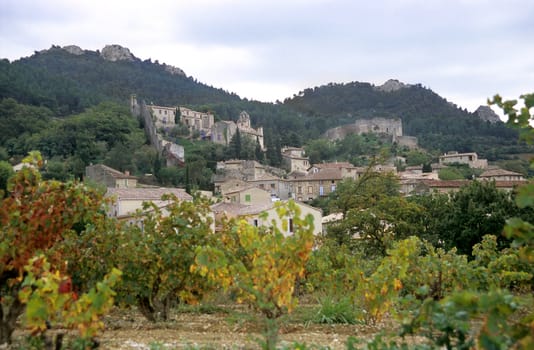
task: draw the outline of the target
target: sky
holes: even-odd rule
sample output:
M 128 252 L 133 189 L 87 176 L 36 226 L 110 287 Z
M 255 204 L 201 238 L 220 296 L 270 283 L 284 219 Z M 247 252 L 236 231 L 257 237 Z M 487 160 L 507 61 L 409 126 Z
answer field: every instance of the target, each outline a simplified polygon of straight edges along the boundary
M 396 79 L 409 84 L 421 84 L 462 108 L 473 111 L 497 93 L 507 99 L 514 99 L 525 93 L 534 92 L 534 0 L 298 0 L 144 0 L 0 0 L 0 57 L 12 61 L 55 45 L 75 45 L 87 50 L 100 50 L 107 44 L 117 44 L 126 47 L 138 58 L 155 60 L 178 67 L 199 81 L 235 93 L 244 98 L 267 102 L 283 101 L 305 89 L 330 83 L 365 82 L 380 85 L 389 79 Z

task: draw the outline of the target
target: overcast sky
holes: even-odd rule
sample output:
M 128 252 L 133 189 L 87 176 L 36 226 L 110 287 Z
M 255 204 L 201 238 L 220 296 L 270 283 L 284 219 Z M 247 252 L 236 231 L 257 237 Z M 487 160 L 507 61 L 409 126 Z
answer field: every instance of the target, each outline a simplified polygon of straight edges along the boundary
M 413 84 L 419 83 L 471 112 L 497 92 L 506 98 L 517 98 L 521 93 L 534 92 L 534 1 L 530 0 L 331 0 L 149 0 L 142 1 L 102 0 L 0 0 L 0 57 L 13 61 L 54 45 L 78 45 L 83 49 L 100 50 L 107 44 L 118 44 L 129 48 L 134 55 L 143 60 L 149 58 L 178 67 L 201 82 L 236 93 L 242 97 L 268 102 L 290 97 L 306 88 L 325 84 L 358 81 L 379 85 L 391 78 Z

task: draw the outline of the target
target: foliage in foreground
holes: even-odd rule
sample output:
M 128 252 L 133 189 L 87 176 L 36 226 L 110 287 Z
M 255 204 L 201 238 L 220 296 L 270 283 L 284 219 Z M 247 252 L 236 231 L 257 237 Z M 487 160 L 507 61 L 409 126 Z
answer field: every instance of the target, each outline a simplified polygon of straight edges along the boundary
M 304 276 L 305 266 L 314 244 L 313 231 L 313 217 L 300 218 L 300 211 L 294 202 L 290 201 L 287 206 L 277 206 L 277 213 L 283 223 L 283 227 L 279 228 L 273 220 L 271 228 L 259 228 L 249 224 L 244 220 L 237 222 L 231 221 L 227 222 L 220 238 L 224 245 L 222 249 L 211 247 L 199 247 L 192 269 L 216 283 L 226 290 L 236 292 L 238 302 L 248 304 L 261 313 L 265 321 L 266 341 L 264 345 L 268 349 L 275 349 L 278 332 L 277 318 L 293 310 L 297 303 L 294 291 L 297 280 Z M 287 232 L 289 220 L 293 220 L 294 233 L 286 237 L 283 232 Z
M 44 339 L 48 329 L 55 327 L 78 330 L 79 341 L 88 343 L 105 327 L 100 318 L 108 313 L 113 306 L 115 293 L 111 288 L 118 282 L 122 273 L 115 268 L 100 282 L 93 288 L 86 293 L 79 296 L 72 289 L 72 282 L 69 276 L 63 274 L 59 271 L 53 271 L 51 266 L 45 257 L 41 255 L 32 259 L 25 268 L 26 273 L 18 296 L 21 302 L 26 305 L 23 321 L 25 325 L 30 331 L 32 337 Z M 60 341 L 56 340 L 56 347 L 61 346 Z
M 82 232 L 87 224 L 101 219 L 102 195 L 80 183 L 74 182 L 63 183 L 56 181 L 43 181 L 40 174 L 36 169 L 43 165 L 40 153 L 31 153 L 26 160 L 28 165 L 16 174 L 9 182 L 7 196 L 0 203 L 0 344 L 9 343 L 18 317 L 24 310 L 24 306 L 18 298 L 25 266 L 29 259 L 40 253 L 45 254 L 53 266 L 60 271 L 65 268 L 63 261 L 64 252 L 60 247 L 66 236 L 73 232 Z

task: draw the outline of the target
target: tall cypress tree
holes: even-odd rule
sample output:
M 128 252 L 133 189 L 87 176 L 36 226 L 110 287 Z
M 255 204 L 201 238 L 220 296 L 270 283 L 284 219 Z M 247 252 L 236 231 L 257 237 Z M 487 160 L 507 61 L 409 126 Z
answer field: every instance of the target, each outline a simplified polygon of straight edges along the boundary
M 241 159 L 241 150 L 242 144 L 241 137 L 239 129 L 237 129 L 235 134 L 232 137 L 228 146 L 228 152 L 229 158 Z
M 265 162 L 264 161 L 264 154 L 259 141 L 259 140 L 258 136 L 256 140 L 255 155 L 255 160 L 259 161 L 261 163 Z

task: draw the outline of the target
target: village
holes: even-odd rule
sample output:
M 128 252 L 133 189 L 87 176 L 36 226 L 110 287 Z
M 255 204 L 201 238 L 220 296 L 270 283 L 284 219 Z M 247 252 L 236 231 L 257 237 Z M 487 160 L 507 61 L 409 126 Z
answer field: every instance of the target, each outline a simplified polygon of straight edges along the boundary
M 440 156 L 438 163 L 431 164 L 431 170 L 423 172 L 423 165 L 405 167 L 403 171 L 399 171 L 392 160 L 383 164 L 374 164 L 369 167 L 359 167 L 346 162 L 335 162 L 312 164 L 303 147 L 284 147 L 281 152 L 282 169 L 261 164 L 257 161 L 236 159 L 218 162 L 216 173 L 213 178 L 214 191 L 200 191 L 213 202 L 211 209 L 216 223 L 223 217 L 241 218 L 256 226 L 270 225 L 272 219 L 279 220 L 275 213 L 276 202 L 295 201 L 304 215 L 310 214 L 314 217 L 315 235 L 323 234 L 328 224 L 342 219 L 342 213 L 333 213 L 324 216 L 321 209 L 313 207 L 309 203 L 318 198 L 329 196 L 344 179 L 358 180 L 369 171 L 394 174 L 399 181 L 401 194 L 405 196 L 435 192 L 446 193 L 457 191 L 471 181 L 493 181 L 498 189 L 509 191 L 526 181 L 522 174 L 488 166 L 487 160 L 478 158 L 476 152 L 462 153 L 451 151 Z M 145 118 L 145 127 L 153 144 L 167 159 L 168 164 L 183 165 L 185 160 L 183 147 L 165 140 L 158 130 L 175 126 L 177 121 L 188 127 L 191 133 L 198 133 L 202 138 L 226 145 L 237 131 L 256 140 L 264 151 L 263 128 L 252 128 L 249 114 L 245 111 L 241 112 L 237 121 L 215 121 L 212 114 L 195 111 L 184 107 L 172 107 L 138 104 L 134 94 L 131 103 L 132 114 Z M 180 200 L 190 201 L 194 198 L 182 188 L 165 188 L 141 184 L 136 177 L 101 164 L 86 167 L 86 179 L 104 185 L 107 189 L 106 195 L 115 201 L 108 214 L 133 224 L 139 220 L 134 216 L 142 207 L 143 202 L 151 201 L 160 207 L 165 207 L 169 202 L 160 199 L 165 194 L 173 194 Z M 359 120 L 348 129 L 353 133 L 378 133 L 389 134 L 399 142 L 404 138 L 412 146 L 416 145 L 416 139 L 402 136 L 402 123 L 397 119 L 376 118 L 367 120 Z M 471 180 L 439 180 L 438 171 L 452 164 L 464 164 L 471 168 L 480 169 L 480 176 Z M 343 137 L 347 130 L 337 130 L 333 134 L 334 138 Z M 291 218 L 286 226 L 287 234 L 292 234 Z M 267 219 L 263 218 L 262 213 L 268 213 Z

